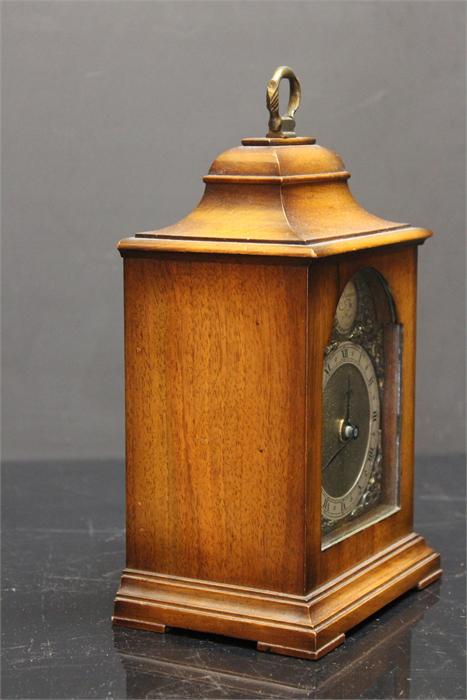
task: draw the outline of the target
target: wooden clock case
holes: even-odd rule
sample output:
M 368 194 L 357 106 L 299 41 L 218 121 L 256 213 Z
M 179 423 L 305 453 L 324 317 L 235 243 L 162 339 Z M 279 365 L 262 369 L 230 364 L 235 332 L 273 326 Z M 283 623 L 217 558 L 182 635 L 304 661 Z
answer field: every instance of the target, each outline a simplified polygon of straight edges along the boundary
M 431 232 L 374 217 L 356 204 L 347 185 L 349 175 L 339 157 L 308 138 L 250 139 L 216 158 L 206 178 L 205 194 L 195 210 L 176 225 L 124 239 L 118 246 L 124 259 L 125 311 L 127 563 L 115 601 L 113 623 L 163 632 L 167 625 L 255 640 L 259 649 L 316 660 L 343 642 L 346 631 L 409 589 L 426 586 L 440 576 L 439 557 L 413 529 L 413 443 L 417 248 Z M 403 326 L 400 444 L 400 507 L 391 515 L 323 550 L 321 542 L 321 427 L 323 352 L 330 334 L 337 301 L 348 279 L 361 268 L 378 270 L 391 289 L 398 323 Z

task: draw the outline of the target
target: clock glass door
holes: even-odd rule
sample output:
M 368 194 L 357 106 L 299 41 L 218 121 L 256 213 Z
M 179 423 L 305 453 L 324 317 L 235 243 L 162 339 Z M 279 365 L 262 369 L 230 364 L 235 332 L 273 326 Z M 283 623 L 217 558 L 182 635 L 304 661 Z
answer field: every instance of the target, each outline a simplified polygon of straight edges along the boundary
M 323 374 L 321 493 L 322 544 L 325 548 L 397 510 L 399 501 L 399 447 L 401 326 L 396 323 L 395 311 L 390 292 L 384 280 L 375 270 L 367 268 L 360 271 L 348 280 L 337 304 L 331 336 L 324 353 Z

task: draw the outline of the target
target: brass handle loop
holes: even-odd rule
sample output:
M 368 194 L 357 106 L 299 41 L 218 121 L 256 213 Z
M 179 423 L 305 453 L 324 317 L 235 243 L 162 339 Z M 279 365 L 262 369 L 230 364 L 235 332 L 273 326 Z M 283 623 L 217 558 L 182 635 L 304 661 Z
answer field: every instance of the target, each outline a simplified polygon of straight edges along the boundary
M 270 81 L 268 82 L 266 94 L 266 102 L 267 108 L 270 113 L 268 138 L 286 138 L 295 137 L 295 120 L 294 115 L 300 104 L 301 92 L 301 88 L 300 83 L 293 70 L 287 66 L 279 66 Z M 279 84 L 282 79 L 288 79 L 290 87 L 290 92 L 286 114 L 282 116 L 279 113 Z

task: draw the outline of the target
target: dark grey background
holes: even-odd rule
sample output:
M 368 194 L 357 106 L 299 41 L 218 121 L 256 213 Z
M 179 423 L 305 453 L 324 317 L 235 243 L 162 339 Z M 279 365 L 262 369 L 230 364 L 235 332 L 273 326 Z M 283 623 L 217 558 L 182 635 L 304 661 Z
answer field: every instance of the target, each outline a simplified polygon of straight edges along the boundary
M 238 144 L 243 137 L 265 134 L 264 86 L 278 64 L 290 64 L 302 80 L 303 102 L 297 117 L 299 131 L 338 151 L 352 173 L 351 189 L 364 206 L 384 217 L 433 228 L 437 235 L 420 250 L 416 447 L 419 453 L 454 453 L 463 450 L 465 171 L 465 3 L 453 2 L 14 2 L 3 3 L 2 43 L 3 307 L 3 455 L 14 460 L 118 457 L 123 453 L 122 330 L 121 262 L 114 246 L 119 238 L 136 231 L 156 228 L 179 219 L 195 205 L 202 192 L 201 178 L 218 152 Z

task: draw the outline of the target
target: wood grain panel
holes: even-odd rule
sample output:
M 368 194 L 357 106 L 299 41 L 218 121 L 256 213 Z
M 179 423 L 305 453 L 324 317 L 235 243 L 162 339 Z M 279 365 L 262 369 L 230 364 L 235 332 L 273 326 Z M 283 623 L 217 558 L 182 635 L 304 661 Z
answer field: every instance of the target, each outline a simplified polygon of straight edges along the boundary
M 130 568 L 290 592 L 303 592 L 304 561 L 305 379 L 307 272 L 306 265 L 242 264 L 234 260 L 206 262 L 190 259 L 126 258 L 125 264 L 126 423 L 127 447 L 127 564 Z

